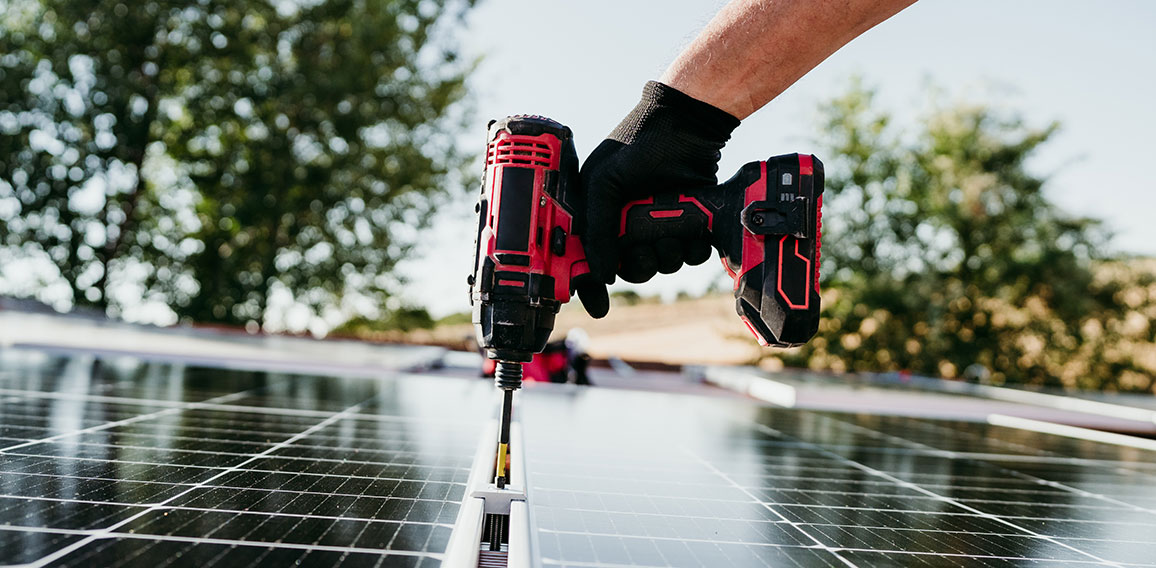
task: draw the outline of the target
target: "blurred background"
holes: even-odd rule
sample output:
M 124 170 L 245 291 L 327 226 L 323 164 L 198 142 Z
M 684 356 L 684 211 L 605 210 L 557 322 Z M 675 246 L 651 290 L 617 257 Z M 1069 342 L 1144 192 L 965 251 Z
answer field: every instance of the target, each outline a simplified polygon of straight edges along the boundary
M 591 2 L 349 0 L 160 2 L 0 0 L 0 293 L 6 310 L 50 311 L 157 326 L 216 326 L 258 334 L 290 334 L 471 347 L 467 291 L 476 219 L 473 213 L 486 120 L 516 113 L 545 114 L 573 127 L 580 156 L 587 154 L 636 102 L 644 81 L 655 78 L 719 8 L 720 1 Z M 848 372 L 895 372 L 982 383 L 1156 393 L 1156 188 L 1148 172 L 1156 114 L 1149 102 L 1156 87 L 1156 6 L 1144 1 L 922 1 L 846 46 L 742 126 L 723 154 L 722 178 L 748 161 L 795 151 L 819 154 L 828 167 L 823 256 L 824 319 L 816 339 L 790 352 L 758 349 L 734 314 L 729 282 L 715 261 L 640 286 L 616 285 L 611 317 L 593 322 L 575 305 L 564 307 L 556 333 L 585 328 L 593 357 L 681 365 L 711 363 Z

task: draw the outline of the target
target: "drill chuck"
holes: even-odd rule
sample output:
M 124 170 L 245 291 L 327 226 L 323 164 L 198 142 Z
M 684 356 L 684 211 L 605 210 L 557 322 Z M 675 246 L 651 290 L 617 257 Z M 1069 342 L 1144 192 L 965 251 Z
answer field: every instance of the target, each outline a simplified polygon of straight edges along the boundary
M 521 387 L 523 376 L 523 367 L 522 363 L 499 360 L 496 364 L 495 379 L 496 386 L 500 389 L 508 391 L 512 390 L 516 390 Z

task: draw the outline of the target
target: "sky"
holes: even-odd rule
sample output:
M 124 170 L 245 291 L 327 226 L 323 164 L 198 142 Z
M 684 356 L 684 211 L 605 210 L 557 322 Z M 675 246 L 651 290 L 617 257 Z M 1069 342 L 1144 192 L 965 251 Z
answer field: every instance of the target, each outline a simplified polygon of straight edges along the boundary
M 818 104 L 845 91 L 855 75 L 879 91 L 879 100 L 902 124 L 917 125 L 928 105 L 929 84 L 938 87 L 948 99 L 983 103 L 1020 112 L 1030 124 L 1041 126 L 1058 119 L 1063 127 L 1030 166 L 1041 174 L 1053 174 L 1045 192 L 1068 213 L 1103 219 L 1115 234 L 1114 248 L 1121 252 L 1156 255 L 1156 176 L 1146 168 L 1154 162 L 1156 119 L 1156 3 L 1139 0 L 1105 2 L 1049 0 L 923 0 L 846 45 L 740 126 L 723 152 L 719 179 L 724 179 L 745 162 L 789 152 L 813 152 Z M 551 117 L 573 128 L 579 155 L 583 159 L 637 102 L 643 83 L 656 78 L 724 3 L 715 1 L 676 0 L 667 2 L 481 0 L 457 36 L 469 54 L 483 58 L 472 81 L 477 127 L 465 140 L 480 152 L 488 119 L 527 112 Z M 421 251 L 401 268 L 414 281 L 404 294 L 405 300 L 425 307 L 437 316 L 469 309 L 466 282 L 473 258 L 475 187 L 466 196 L 440 211 Z M 716 260 L 638 285 L 616 284 L 644 294 L 700 293 L 724 276 Z

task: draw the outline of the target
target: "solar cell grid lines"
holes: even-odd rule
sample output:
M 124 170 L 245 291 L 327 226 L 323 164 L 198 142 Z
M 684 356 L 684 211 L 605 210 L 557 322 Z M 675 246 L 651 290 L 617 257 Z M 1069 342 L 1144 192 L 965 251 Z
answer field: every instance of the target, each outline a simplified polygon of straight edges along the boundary
M 476 398 L 490 396 L 489 384 L 394 377 L 378 381 L 195 369 L 183 374 L 171 366 L 4 352 L 0 360 L 0 564 L 83 566 L 204 565 L 437 566 L 462 499 L 478 428 L 490 410 Z
M 521 394 L 516 413 L 524 433 L 529 526 L 535 559 L 543 567 L 698 566 L 1156 566 L 1156 452 L 984 424 L 769 408 L 743 400 L 529 384 Z M 0 563 L 39 566 L 439 566 L 462 505 L 479 436 L 497 406 L 492 383 L 427 375 L 356 379 L 206 369 L 0 350 Z
M 588 391 L 561 396 L 534 388 L 524 402 L 529 499 L 544 566 L 768 566 L 1057 565 L 1156 566 L 1156 453 L 979 424 L 807 412 L 682 397 Z M 565 422 L 546 420 L 545 416 L 566 416 Z

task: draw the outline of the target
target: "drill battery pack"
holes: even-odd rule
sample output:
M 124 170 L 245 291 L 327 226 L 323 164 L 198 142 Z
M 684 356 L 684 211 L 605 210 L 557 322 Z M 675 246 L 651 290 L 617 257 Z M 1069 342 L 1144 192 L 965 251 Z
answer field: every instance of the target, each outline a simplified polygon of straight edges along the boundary
M 781 347 L 799 346 L 817 332 L 820 312 L 819 271 L 821 248 L 821 215 L 824 175 L 822 162 L 812 155 L 788 154 L 746 164 L 731 178 L 718 186 L 687 192 L 666 194 L 628 203 L 624 210 L 620 237 L 626 247 L 636 243 L 652 243 L 663 237 L 677 237 L 681 239 L 708 239 L 718 251 L 725 269 L 733 279 L 737 313 L 762 345 Z

